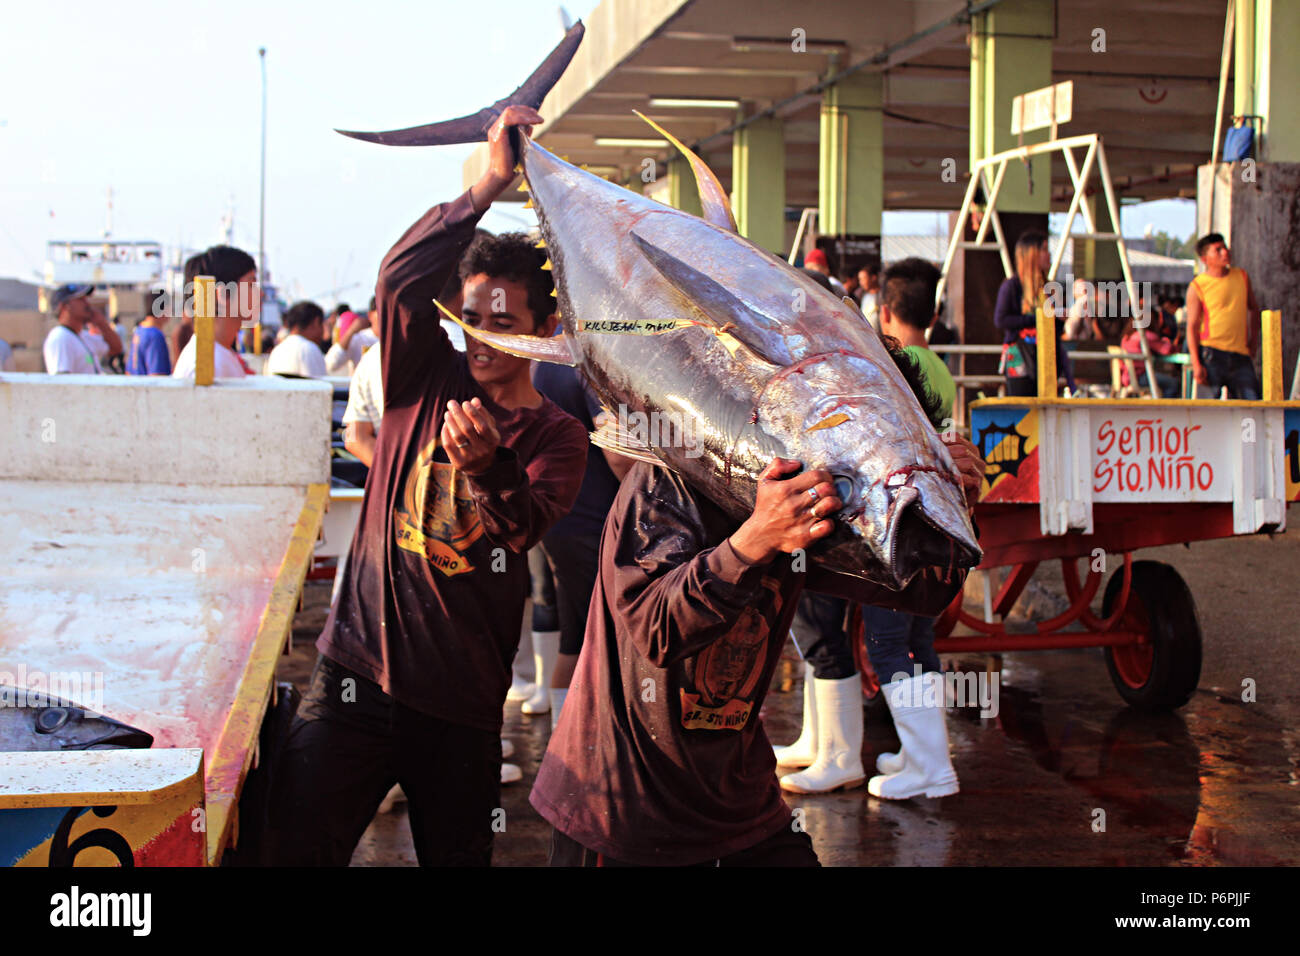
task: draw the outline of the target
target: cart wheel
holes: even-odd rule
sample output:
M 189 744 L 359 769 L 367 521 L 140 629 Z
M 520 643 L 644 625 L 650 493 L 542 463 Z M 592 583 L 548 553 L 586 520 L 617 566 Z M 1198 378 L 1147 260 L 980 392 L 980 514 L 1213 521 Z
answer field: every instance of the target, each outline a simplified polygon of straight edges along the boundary
M 1144 560 L 1133 562 L 1130 594 L 1126 611 L 1116 626 L 1121 629 L 1148 633 L 1147 644 L 1105 648 L 1104 653 L 1109 674 L 1121 697 L 1133 708 L 1148 713 L 1171 711 L 1185 705 L 1199 682 L 1202 654 L 1201 633 L 1191 592 L 1175 569 L 1164 563 Z M 1111 575 L 1104 598 L 1103 615 L 1111 614 L 1122 586 L 1122 570 Z

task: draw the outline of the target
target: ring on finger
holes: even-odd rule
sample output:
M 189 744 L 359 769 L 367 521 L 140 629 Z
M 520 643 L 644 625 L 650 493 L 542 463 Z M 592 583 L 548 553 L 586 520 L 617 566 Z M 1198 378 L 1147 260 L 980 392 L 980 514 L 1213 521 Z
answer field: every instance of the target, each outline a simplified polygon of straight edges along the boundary
M 457 442 L 457 446 L 461 448 L 466 448 L 470 446 L 470 442 L 465 439 L 459 439 Z

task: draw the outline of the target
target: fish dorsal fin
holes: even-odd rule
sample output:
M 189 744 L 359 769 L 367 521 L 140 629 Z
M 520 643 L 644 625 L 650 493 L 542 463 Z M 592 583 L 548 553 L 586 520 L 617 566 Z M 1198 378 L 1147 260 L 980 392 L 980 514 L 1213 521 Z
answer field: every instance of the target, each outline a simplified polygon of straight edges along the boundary
M 696 180 L 703 209 L 703 218 L 711 223 L 734 233 L 738 231 L 727 194 L 718 179 L 701 158 L 670 133 L 654 121 L 637 111 L 632 111 L 651 126 L 654 130 L 667 139 L 688 159 Z
M 666 465 L 641 438 L 630 433 L 622 427 L 618 416 L 607 408 L 603 408 L 598 427 L 590 433 L 590 440 L 593 445 L 611 451 L 629 458 L 661 466 Z
M 477 329 L 467 324 L 448 310 L 435 299 L 435 303 L 442 313 L 462 328 L 466 334 L 496 349 L 518 357 L 573 367 L 580 361 L 581 354 L 565 333 L 545 338 L 533 335 L 497 333 Z
M 766 316 L 756 312 L 713 279 L 633 232 L 632 239 L 655 268 L 692 304 L 704 314 L 713 332 L 729 334 L 761 359 L 779 367 L 788 366 L 794 361 L 782 337 L 780 325 Z

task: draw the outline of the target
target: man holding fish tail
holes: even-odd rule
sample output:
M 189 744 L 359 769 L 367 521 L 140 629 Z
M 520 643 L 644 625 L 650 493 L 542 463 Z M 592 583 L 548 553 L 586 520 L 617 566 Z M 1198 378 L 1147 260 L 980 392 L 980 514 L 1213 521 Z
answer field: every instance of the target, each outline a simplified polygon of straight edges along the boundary
M 528 336 L 549 336 L 555 328 L 553 284 L 540 252 L 522 235 L 487 237 L 466 253 L 481 214 L 515 178 L 507 128 L 536 116 L 513 107 L 493 131 L 492 167 L 469 192 L 422 215 L 384 258 L 376 289 L 382 339 L 381 364 L 385 410 L 362 510 L 334 606 L 317 645 L 321 656 L 290 733 L 277 808 L 277 863 L 284 865 L 345 865 L 378 806 L 395 782 L 406 792 L 415 847 L 421 865 L 488 865 L 500 802 L 502 716 L 528 583 L 525 554 L 574 503 L 587 461 L 587 429 L 532 387 L 529 362 L 473 341 L 463 354 L 454 348 L 438 320 L 434 299 L 459 263 L 464 284 L 463 317 L 471 325 Z
M 920 573 L 900 592 L 808 564 L 806 572 L 793 556 L 831 533 L 841 504 L 830 474 L 778 457 L 761 474 L 753 513 L 740 525 L 671 470 L 640 462 L 624 480 L 603 532 L 600 572 L 589 615 L 586 642 L 565 706 L 569 715 L 553 736 L 530 800 L 553 827 L 552 866 L 673 865 L 818 865 L 811 841 L 780 796 L 773 753 L 758 717 L 801 591 L 808 590 L 933 616 L 941 612 L 961 588 L 965 574 Z M 970 448 L 954 457 L 966 487 L 976 487 L 984 465 Z
M 558 303 L 566 312 L 563 338 L 472 324 L 498 315 L 474 306 L 473 280 L 466 284 L 465 331 L 512 355 L 579 367 L 606 401 L 644 414 L 683 413 L 709 429 L 702 455 L 693 440 L 651 438 L 617 426 L 600 431 L 599 443 L 640 462 L 624 479 L 602 531 L 599 567 L 577 671 L 530 800 L 554 828 L 552 863 L 686 865 L 817 864 L 811 842 L 776 786 L 774 756 L 758 717 L 798 598 L 803 589 L 934 616 L 948 605 L 982 555 L 960 486 L 983 477 L 977 455 L 956 466 L 913 398 L 911 381 L 846 303 L 740 236 L 722 185 L 695 152 L 648 119 L 689 161 L 701 196 L 701 217 L 672 209 L 585 172 L 526 138 L 538 107 L 582 39 L 577 24 L 516 92 L 472 115 L 404 129 L 346 135 L 393 146 L 490 141 L 490 173 L 465 197 L 430 214 L 445 218 L 454 234 L 511 181 L 516 157 L 526 175 L 545 245 L 554 247 Z M 471 347 L 472 377 L 504 412 L 529 404 L 525 390 L 494 393 L 509 367 Z M 482 526 L 516 551 L 528 545 L 565 497 L 557 487 L 538 516 L 515 532 Z M 426 704 L 447 711 L 449 698 L 470 709 L 480 684 L 447 680 Z M 406 262 L 436 223 L 422 220 L 391 254 L 385 269 L 430 264 Z M 427 480 L 402 502 L 424 520 L 395 525 L 423 533 L 439 516 L 421 507 L 435 489 Z M 479 485 L 506 463 L 476 456 L 462 468 Z M 452 645 L 457 657 L 478 653 L 474 643 L 439 633 L 431 646 Z M 403 598 L 403 582 L 385 580 L 383 566 L 386 608 Z M 372 472 L 367 495 L 402 482 Z M 434 680 L 443 671 L 417 662 L 410 679 Z M 491 409 L 506 448 L 513 446 L 507 419 Z M 462 827 L 478 818 L 448 815 L 432 824 Z M 499 690 L 504 697 L 509 654 L 502 653 Z M 321 644 L 325 654 L 345 643 L 336 635 Z M 529 491 L 546 473 L 528 466 Z M 484 593 L 480 615 L 500 612 Z M 414 441 L 393 457 L 409 463 Z M 419 624 L 420 608 L 397 606 Z M 443 787 L 434 798 L 461 799 Z M 488 498 L 471 494 L 481 513 Z

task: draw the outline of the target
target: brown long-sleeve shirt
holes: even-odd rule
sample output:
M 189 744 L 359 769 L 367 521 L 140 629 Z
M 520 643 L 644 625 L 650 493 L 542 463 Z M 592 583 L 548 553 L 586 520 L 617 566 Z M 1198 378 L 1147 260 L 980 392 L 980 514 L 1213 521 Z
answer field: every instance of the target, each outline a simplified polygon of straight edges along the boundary
M 470 242 L 478 219 L 467 194 L 430 210 L 394 245 L 381 266 L 376 292 L 380 317 L 385 415 L 337 603 L 316 646 L 322 654 L 372 680 L 401 704 L 451 722 L 498 731 L 528 585 L 526 552 L 571 506 L 583 479 L 587 456 L 587 430 L 545 397 L 538 408 L 505 409 L 493 403 L 473 378 L 464 355 L 453 348 L 437 317 L 434 300 Z M 502 439 L 494 464 L 480 476 L 470 476 L 453 468 L 439 442 L 446 401 L 479 398 L 495 419 Z
M 920 574 L 903 593 L 816 568 L 796 572 L 787 554 L 766 565 L 746 565 L 726 541 L 738 525 L 668 469 L 638 464 L 623 482 L 603 532 L 600 567 L 579 666 L 529 800 L 554 827 L 584 846 L 618 860 L 642 865 L 687 865 L 748 849 L 792 822 L 776 781 L 774 753 L 758 718 L 802 588 L 920 614 L 938 615 L 958 592 L 965 575 L 944 583 Z

